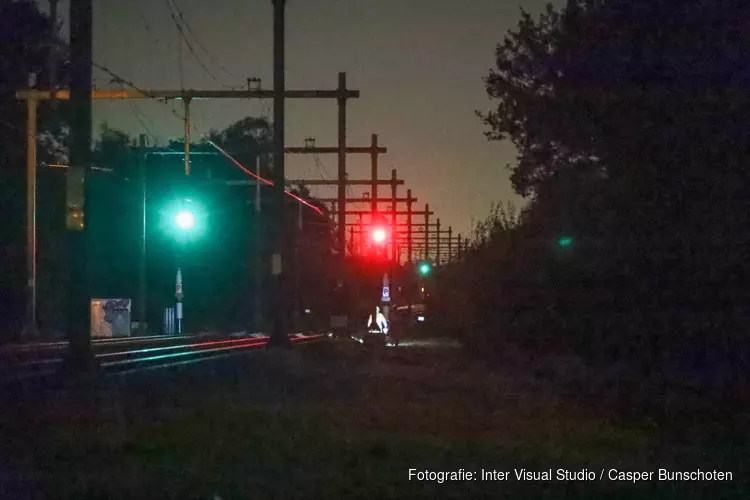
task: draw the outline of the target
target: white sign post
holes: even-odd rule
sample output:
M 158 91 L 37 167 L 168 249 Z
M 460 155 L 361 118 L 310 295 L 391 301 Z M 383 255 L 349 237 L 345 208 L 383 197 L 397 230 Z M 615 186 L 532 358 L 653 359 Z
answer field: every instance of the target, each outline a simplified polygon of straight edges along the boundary
M 175 296 L 177 300 L 176 307 L 177 332 L 180 336 L 183 332 L 183 317 L 182 300 L 184 297 L 183 293 L 182 278 L 182 274 L 181 269 L 178 268 L 177 272 L 176 281 L 176 291 Z
M 182 335 L 183 333 L 182 323 L 183 319 L 183 306 L 182 302 L 177 302 L 176 305 L 176 313 L 177 327 L 177 331 L 178 335 Z
M 383 314 L 387 322 L 390 321 L 389 312 L 389 307 L 387 304 L 391 301 L 390 294 L 390 287 L 389 278 L 387 272 L 383 276 L 382 286 L 381 301 L 383 305 Z
M 177 269 L 176 286 L 176 292 L 175 296 L 177 300 L 182 300 L 183 296 L 182 277 L 181 269 Z

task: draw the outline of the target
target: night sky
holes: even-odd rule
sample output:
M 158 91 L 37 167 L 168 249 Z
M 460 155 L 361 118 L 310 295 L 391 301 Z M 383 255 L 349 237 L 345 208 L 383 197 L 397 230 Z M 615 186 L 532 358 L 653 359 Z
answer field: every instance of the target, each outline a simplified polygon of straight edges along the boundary
M 417 208 L 428 202 L 444 225 L 466 234 L 473 218 L 485 218 L 493 201 L 520 200 L 511 191 L 506 164 L 515 162 L 515 149 L 509 144 L 489 143 L 483 135 L 484 127 L 474 113 L 475 109 L 487 110 L 490 105 L 481 79 L 494 64 L 494 46 L 519 19 L 519 0 L 287 0 L 287 87 L 296 89 L 335 88 L 339 71 L 347 72 L 348 86 L 361 92 L 360 100 L 349 100 L 348 145 L 369 145 L 371 133 L 378 133 L 381 144 L 390 149 L 380 160 L 380 177 L 389 177 L 391 168 L 396 168 L 408 187 L 418 199 Z M 165 0 L 95 0 L 94 5 L 94 60 L 142 88 L 178 89 L 182 87 L 200 89 L 246 86 L 246 77 L 261 77 L 264 88 L 272 88 L 272 0 L 176 0 L 188 23 L 209 55 L 194 42 L 193 46 L 214 77 L 205 72 L 180 39 Z M 336 146 L 336 106 L 334 101 L 292 100 L 287 101 L 287 146 L 302 146 L 305 137 L 315 136 L 317 146 Z M 272 115 L 272 101 L 253 100 L 201 101 L 192 104 L 196 128 L 202 132 L 224 127 L 245 115 Z M 138 101 L 145 125 L 161 140 L 182 135 L 182 124 L 169 109 L 180 105 Z M 133 134 L 145 132 L 128 102 L 98 102 L 94 104 L 94 124 L 102 121 Z M 287 156 L 287 176 L 319 178 L 321 174 L 312 156 Z M 349 178 L 369 177 L 369 156 L 348 155 Z M 326 178 L 336 178 L 336 156 L 320 156 Z M 119 87 L 101 70 L 94 70 L 96 87 Z M 542 0 L 523 0 L 522 7 L 536 14 L 546 2 Z M 60 12 L 67 15 L 68 1 L 61 0 Z M 182 48 L 182 79 L 180 73 L 180 44 Z M 368 190 L 352 187 L 352 194 Z M 326 192 L 333 197 L 335 187 Z

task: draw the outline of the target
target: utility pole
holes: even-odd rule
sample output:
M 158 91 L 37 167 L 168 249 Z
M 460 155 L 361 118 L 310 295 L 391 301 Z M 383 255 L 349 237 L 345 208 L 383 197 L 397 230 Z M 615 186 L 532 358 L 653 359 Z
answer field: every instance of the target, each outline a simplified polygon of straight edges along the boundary
M 26 247 L 27 265 L 27 292 L 25 329 L 24 334 L 34 336 L 37 332 L 37 298 L 36 294 L 37 256 L 36 202 L 37 180 L 37 113 L 38 101 L 29 98 L 27 102 L 27 168 L 26 217 L 27 243 Z
M 190 109 L 191 98 L 187 97 L 183 98 L 184 116 L 184 169 L 186 177 L 190 175 L 190 150 L 191 132 Z
M 440 219 L 437 219 L 436 242 L 436 266 L 440 266 L 441 264 L 441 252 L 440 225 L 441 227 Z
M 414 243 L 424 243 L 426 239 L 425 232 L 423 231 L 413 231 L 413 239 Z M 407 231 L 398 231 L 399 243 L 405 243 L 407 238 L 406 237 Z M 445 237 L 440 240 L 442 245 L 441 249 L 446 251 L 444 254 L 447 254 L 447 248 L 445 248 Z M 445 235 L 449 232 L 446 230 L 441 230 L 441 234 Z M 431 236 L 435 236 L 435 231 L 432 231 Z M 419 236 L 419 238 L 416 237 Z
M 390 277 L 385 276 L 384 287 L 389 287 L 389 289 L 393 287 L 393 283 L 395 276 L 395 269 L 398 265 L 397 240 L 396 230 L 397 218 L 397 173 L 396 169 L 392 169 L 391 176 L 391 254 Z M 389 304 L 383 306 L 385 319 L 390 322 L 389 311 Z M 377 186 L 377 179 L 373 179 L 373 186 Z M 377 200 L 377 196 L 373 195 L 374 204 Z
M 453 259 L 453 226 L 448 226 L 448 264 L 450 264 Z
M 413 255 L 412 254 L 413 249 L 412 232 L 412 193 L 411 189 L 407 189 L 407 252 L 408 280 L 407 285 L 408 307 L 408 312 L 409 324 L 411 325 L 413 321 L 413 312 L 412 308 L 414 287 L 416 283 L 416 278 L 413 273 L 412 266 Z M 398 227 L 397 225 L 393 227 Z
M 341 326 L 348 327 L 348 307 L 344 300 L 347 295 L 345 279 L 346 275 L 346 186 L 347 175 L 346 170 L 346 100 L 345 96 L 346 82 L 346 73 L 338 73 L 338 96 L 337 100 L 338 108 L 338 150 L 337 193 L 338 203 L 337 238 L 339 273 L 337 288 L 338 317 L 336 319 L 337 328 Z M 331 326 L 333 327 L 333 317 Z
M 285 96 L 285 12 L 286 0 L 272 0 L 274 9 L 273 24 L 273 91 L 274 122 L 273 141 L 273 172 L 272 203 L 274 217 L 271 226 L 271 245 L 272 251 L 271 274 L 271 316 L 273 324 L 270 334 L 269 345 L 289 345 L 290 342 L 286 334 L 284 320 L 287 313 L 283 269 L 285 213 L 284 198 L 285 181 L 284 156 Z
M 398 265 L 397 259 L 398 259 L 396 246 L 397 202 L 397 173 L 396 169 L 392 169 L 391 182 L 391 218 L 392 260 L 394 265 Z M 373 196 L 373 200 L 377 200 L 377 198 Z
M 338 146 L 315 146 L 306 142 L 313 138 L 307 138 L 304 146 L 300 147 L 298 146 L 285 147 L 285 153 L 290 154 L 312 154 L 316 155 L 325 154 L 334 154 L 338 155 L 339 151 Z M 376 144 L 372 144 L 366 147 L 360 146 L 347 146 L 345 150 L 347 154 L 369 154 L 373 156 L 387 153 L 387 148 Z M 338 99 L 340 93 L 337 89 L 333 91 L 307 91 L 304 97 L 313 98 L 325 97 L 328 98 L 330 93 L 333 92 L 333 97 Z M 317 179 L 304 181 L 288 180 L 288 184 L 298 184 L 301 182 L 312 185 L 338 185 L 338 181 L 321 181 Z M 346 90 L 345 97 L 348 99 L 359 95 L 358 91 Z M 372 182 L 371 180 L 356 181 L 358 185 L 363 185 L 370 186 Z M 287 91 L 287 97 L 299 96 L 300 91 Z M 386 180 L 384 181 L 377 181 L 379 185 L 390 183 Z M 347 181 L 347 185 L 352 185 L 352 181 Z
M 138 153 L 140 183 L 142 202 L 141 243 L 140 254 L 139 277 L 138 312 L 139 310 L 138 333 L 139 336 L 144 336 L 146 332 L 145 327 L 147 315 L 146 313 L 147 295 L 146 268 L 146 239 L 147 217 L 146 164 L 146 134 L 139 134 L 139 155 Z
M 346 151 L 347 147 L 346 134 L 346 73 L 338 73 L 338 88 L 339 96 L 337 100 L 338 104 L 338 201 L 339 212 L 338 217 L 338 248 L 343 270 L 343 263 L 345 259 L 345 253 L 346 249 L 345 244 L 346 235 L 345 222 L 346 200 Z
M 412 204 L 413 206 L 412 197 L 412 192 L 410 188 L 407 191 L 407 233 L 407 260 L 408 264 L 411 264 L 413 259 L 412 248 L 413 243 L 412 238 Z
M 371 178 L 372 182 L 371 187 L 371 191 L 372 203 L 371 207 L 373 213 L 377 213 L 377 207 L 378 171 L 378 134 L 372 134 L 371 139 Z
M 345 215 L 369 215 L 372 213 L 368 210 L 347 210 Z M 412 211 L 412 215 L 426 215 L 426 211 Z M 400 210 L 395 213 L 398 215 L 407 215 L 408 211 Z M 421 227 L 426 224 L 420 223 L 413 223 L 412 225 L 416 227 Z M 396 227 L 404 227 L 407 225 L 404 223 L 398 223 Z M 334 208 L 331 212 L 338 213 Z M 434 212 L 429 212 L 430 215 L 434 215 Z M 354 223 L 347 223 L 347 225 L 356 224 Z M 434 224 L 431 224 L 431 227 L 434 227 Z M 406 201 L 406 199 L 403 200 Z
M 253 299 L 254 303 L 253 312 L 254 331 L 258 332 L 262 331 L 263 314 L 262 313 L 262 281 L 263 255 L 261 241 L 261 184 L 256 177 L 255 184 L 255 205 L 254 244 L 255 257 L 254 274 L 254 284 Z M 255 172 L 257 177 L 261 178 L 261 164 L 259 155 L 256 155 Z
M 424 254 L 424 260 L 429 262 L 430 258 L 429 235 L 429 231 L 430 225 L 429 221 L 430 215 L 429 204 L 426 204 L 424 212 L 425 222 L 425 226 L 427 233 L 427 237 L 425 241 Z
M 366 197 L 362 197 L 360 198 L 346 198 L 345 201 L 347 203 L 370 203 L 372 198 Z M 325 203 L 338 203 L 338 198 L 325 198 L 321 197 L 316 199 L 317 201 Z M 383 202 L 392 202 L 395 200 L 392 198 L 379 198 L 378 201 Z M 405 198 L 395 198 L 396 203 L 406 202 L 409 201 Z M 338 211 L 335 207 L 332 211 L 338 213 Z M 347 214 L 351 214 L 351 210 L 346 210 Z M 412 201 L 418 200 L 415 197 Z M 365 213 L 371 213 L 369 210 Z M 396 181 L 397 185 L 400 181 Z M 387 183 L 392 184 L 390 181 Z
M 185 250 L 185 242 L 180 242 L 177 255 L 176 291 L 175 296 L 177 301 L 176 306 L 176 314 L 178 334 L 187 334 L 184 322 L 183 279 L 182 268 Z M 191 172 L 190 165 L 190 150 L 191 132 L 190 107 L 191 97 L 183 97 L 182 101 L 184 109 L 184 172 L 186 177 L 189 177 Z
M 92 368 L 92 361 L 90 340 L 89 253 L 90 225 L 91 215 L 86 206 L 90 201 L 89 190 L 90 184 L 92 109 L 92 0 L 70 0 L 70 33 L 71 99 L 70 166 L 68 170 L 66 195 L 69 263 L 67 336 L 69 341 L 69 367 L 74 371 L 87 371 Z
M 295 308 L 293 316 L 295 322 L 293 331 L 299 331 L 300 325 L 300 313 L 302 306 L 302 292 L 300 286 L 300 281 L 299 277 L 302 264 L 301 253 L 302 255 L 303 223 L 303 205 L 299 202 L 297 205 L 298 210 L 297 219 L 297 228 L 295 242 L 295 271 L 294 275 L 295 285 L 294 289 L 295 301 Z
M 359 229 L 359 235 L 358 254 L 361 254 L 360 255 L 364 253 L 364 233 L 362 219 L 362 215 L 359 215 L 357 224 Z

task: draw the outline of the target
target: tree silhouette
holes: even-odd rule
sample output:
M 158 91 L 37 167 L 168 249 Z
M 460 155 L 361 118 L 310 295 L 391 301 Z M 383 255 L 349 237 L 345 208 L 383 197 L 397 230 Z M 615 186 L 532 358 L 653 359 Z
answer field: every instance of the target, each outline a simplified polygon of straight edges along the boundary
M 64 44 L 56 35 L 52 21 L 38 9 L 37 3 L 30 1 L 0 1 L 0 106 L 0 209 L 5 216 L 0 229 L 2 252 L 0 274 L 3 278 L 0 288 L 0 315 L 3 333 L 16 334 L 20 329 L 26 304 L 24 293 L 26 281 L 25 248 L 25 195 L 26 175 L 25 171 L 26 111 L 24 103 L 15 99 L 15 91 L 48 82 L 51 53 L 59 54 L 56 65 L 59 84 L 64 85 L 67 80 L 67 65 L 64 55 Z M 39 108 L 39 147 L 38 158 L 41 165 L 58 162 L 66 134 L 62 117 L 66 107 L 43 103 Z M 38 217 L 39 241 L 49 241 L 53 246 L 39 249 L 39 272 L 54 264 L 54 255 L 59 249 L 51 250 L 56 242 L 50 231 L 54 230 L 55 221 L 49 218 L 50 206 L 57 201 L 47 188 L 47 172 L 39 171 Z M 41 278 L 38 291 L 40 315 L 54 307 L 48 300 L 48 284 Z
M 750 47 L 745 2 L 727 1 L 719 9 L 704 0 L 669 1 L 663 0 L 570 0 L 562 10 L 550 6 L 538 17 L 523 11 L 521 22 L 496 47 L 496 65 L 484 81 L 495 106 L 482 114 L 489 140 L 511 140 L 518 149 L 518 163 L 511 168 L 511 179 L 517 193 L 532 198 L 518 234 L 526 235 L 517 244 L 527 249 L 511 258 L 513 269 L 527 269 L 527 283 L 537 282 L 533 290 L 550 290 L 545 302 L 529 302 L 538 311 L 551 309 L 553 317 L 538 315 L 539 321 L 552 321 L 557 331 L 570 333 L 570 342 L 599 357 L 619 350 L 618 355 L 647 356 L 652 367 L 679 351 L 696 361 L 707 343 L 724 350 L 725 358 L 737 349 L 748 306 L 737 299 L 747 293 L 748 263 L 741 255 L 750 242 L 746 197 L 750 104 L 747 88 L 750 72 L 744 55 Z M 564 234 L 576 243 L 564 251 L 552 243 Z

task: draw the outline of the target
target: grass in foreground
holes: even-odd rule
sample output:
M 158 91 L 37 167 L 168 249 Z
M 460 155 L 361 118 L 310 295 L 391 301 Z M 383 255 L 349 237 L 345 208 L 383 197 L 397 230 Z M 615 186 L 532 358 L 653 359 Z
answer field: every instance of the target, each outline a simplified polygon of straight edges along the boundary
M 740 488 L 742 448 L 695 435 L 665 442 L 663 433 L 647 426 L 626 424 L 566 401 L 522 374 L 497 372 L 491 375 L 454 350 L 397 349 L 371 354 L 352 344 L 329 343 L 289 352 L 266 352 L 235 359 L 219 367 L 130 380 L 126 385 L 105 386 L 82 397 L 61 397 L 3 413 L 1 434 L 7 473 L 17 489 L 21 475 L 29 480 L 28 491 L 45 491 L 44 498 L 212 498 L 215 493 L 224 498 L 390 498 L 509 496 L 564 498 L 597 498 L 616 490 L 615 498 L 687 498 L 668 484 L 616 484 L 609 482 L 473 482 L 427 483 L 408 480 L 408 469 L 454 470 L 583 469 L 655 470 L 662 467 L 680 470 L 713 469 L 736 471 L 734 483 L 690 484 L 692 495 L 717 495 L 720 487 Z

